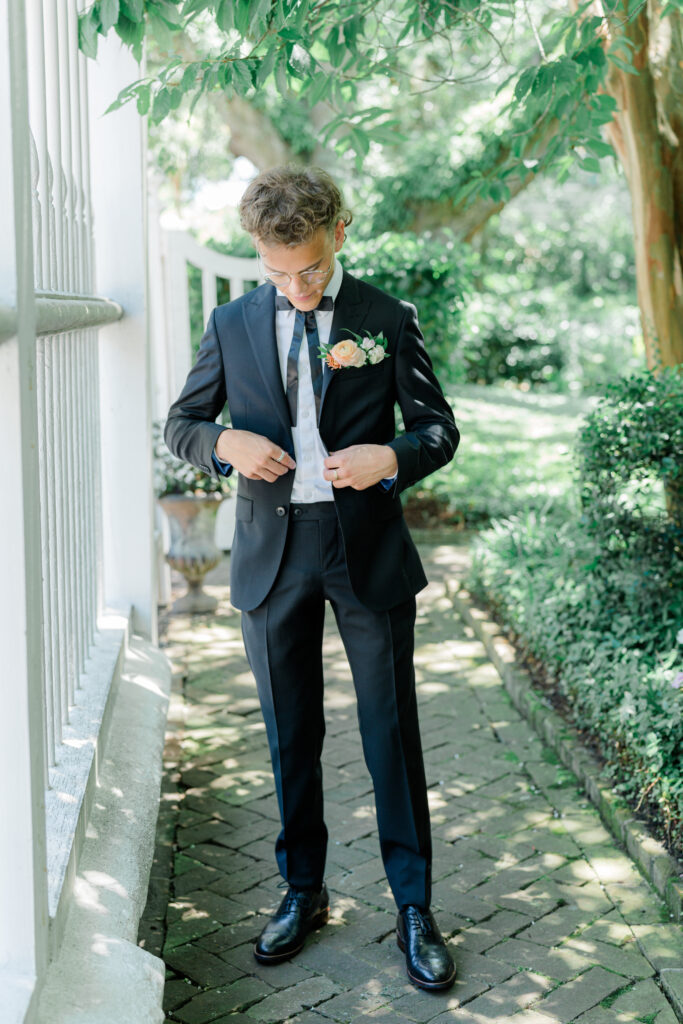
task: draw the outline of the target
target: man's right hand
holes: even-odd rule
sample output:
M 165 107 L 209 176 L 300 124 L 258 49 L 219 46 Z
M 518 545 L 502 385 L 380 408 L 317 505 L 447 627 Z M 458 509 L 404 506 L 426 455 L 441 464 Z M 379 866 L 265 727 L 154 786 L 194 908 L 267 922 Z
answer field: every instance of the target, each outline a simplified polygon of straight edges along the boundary
M 215 447 L 216 454 L 219 460 L 228 462 L 236 468 L 238 472 L 250 479 L 262 479 L 271 483 L 291 469 L 295 469 L 296 464 L 286 451 L 280 462 L 276 461 L 284 450 L 264 436 L 249 431 L 226 428 L 218 437 Z

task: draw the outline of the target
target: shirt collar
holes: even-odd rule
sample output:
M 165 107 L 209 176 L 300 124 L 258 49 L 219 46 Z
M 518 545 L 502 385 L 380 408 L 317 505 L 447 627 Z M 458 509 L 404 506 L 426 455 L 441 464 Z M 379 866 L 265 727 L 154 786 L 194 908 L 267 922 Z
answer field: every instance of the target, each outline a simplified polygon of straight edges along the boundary
M 333 257 L 335 264 L 333 274 L 323 293 L 325 295 L 330 295 L 335 302 L 342 282 L 343 274 L 343 268 L 336 256 Z

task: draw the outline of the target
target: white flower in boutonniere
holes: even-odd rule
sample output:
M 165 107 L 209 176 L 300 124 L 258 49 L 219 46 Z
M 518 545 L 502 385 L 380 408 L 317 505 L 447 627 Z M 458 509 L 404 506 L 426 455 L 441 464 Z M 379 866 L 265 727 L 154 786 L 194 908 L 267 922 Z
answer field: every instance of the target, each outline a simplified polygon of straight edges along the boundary
M 319 346 L 320 357 L 333 369 L 360 367 L 368 362 L 375 364 L 382 361 L 389 354 L 385 351 L 388 343 L 382 332 L 377 336 L 368 335 L 362 336 L 348 330 L 352 338 L 339 341 L 334 346 L 324 345 Z

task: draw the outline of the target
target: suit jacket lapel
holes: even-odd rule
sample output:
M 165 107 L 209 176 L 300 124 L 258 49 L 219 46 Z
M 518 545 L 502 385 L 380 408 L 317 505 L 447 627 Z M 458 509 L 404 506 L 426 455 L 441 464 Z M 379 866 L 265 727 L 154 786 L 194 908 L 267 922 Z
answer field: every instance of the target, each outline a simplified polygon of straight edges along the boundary
M 291 436 L 291 422 L 280 367 L 275 328 L 275 286 L 268 284 L 262 288 L 255 289 L 246 300 L 243 307 L 243 318 L 247 335 L 253 351 L 254 357 L 273 405 L 281 420 L 287 435 Z
M 370 308 L 370 304 L 361 298 L 357 280 L 344 270 L 342 281 L 335 303 L 329 341 L 329 345 L 333 346 L 344 337 L 348 337 L 349 330 L 358 334 Z M 326 396 L 337 371 L 332 370 L 325 361 L 323 365 L 323 379 L 318 422 L 319 426 L 322 420 Z

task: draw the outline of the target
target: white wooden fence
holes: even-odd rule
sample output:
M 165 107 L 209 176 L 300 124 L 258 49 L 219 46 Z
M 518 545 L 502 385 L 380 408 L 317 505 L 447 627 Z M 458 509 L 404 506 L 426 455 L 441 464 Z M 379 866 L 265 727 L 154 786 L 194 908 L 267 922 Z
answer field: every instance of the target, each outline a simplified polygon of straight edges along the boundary
M 161 230 L 153 200 L 150 204 L 150 233 L 152 328 L 154 360 L 154 418 L 159 421 L 165 420 L 169 407 L 179 395 L 192 362 L 189 277 L 188 265 L 200 269 L 203 324 L 205 326 L 217 301 L 219 280 L 229 282 L 229 300 L 235 299 L 261 281 L 257 259 L 230 256 L 199 244 L 188 232 L 180 230 Z M 166 605 L 170 599 L 170 572 L 162 557 L 170 542 L 168 527 L 160 508 L 158 512 L 159 562 L 159 602 Z M 223 551 L 231 548 L 234 529 L 234 509 L 231 502 L 225 500 L 219 508 L 216 520 L 216 543 Z
M 159 312 L 153 323 L 155 402 L 156 418 L 164 419 L 171 403 L 178 397 L 191 366 L 192 357 L 191 348 L 190 299 L 188 273 L 188 265 L 194 266 L 201 271 L 203 325 L 207 324 L 211 311 L 217 305 L 218 279 L 229 282 L 229 300 L 235 299 L 261 280 L 256 258 L 242 258 L 223 254 L 200 244 L 186 231 L 158 229 L 158 242 L 159 262 L 152 261 L 152 272 L 157 268 L 160 272 L 158 278 L 152 277 L 152 303 L 157 285 L 159 300 L 155 307 Z M 155 225 L 151 221 L 150 227 L 154 231 Z
M 147 642 L 151 662 L 156 644 L 156 567 L 151 455 L 152 388 L 147 313 L 143 126 L 134 109 L 101 116 L 120 88 L 139 76 L 139 69 L 115 38 L 107 41 L 97 65 L 85 60 L 77 45 L 77 0 L 0 0 L 0 304 L 0 532 L 5 554 L 0 583 L 0 810 L 4 836 L 0 854 L 0 1015 L 3 1024 L 111 1019 L 91 1012 L 76 990 L 68 994 L 69 1008 L 59 1007 L 59 978 L 46 1008 L 39 1005 L 53 963 L 62 953 L 83 850 L 95 792 L 100 800 L 105 748 L 120 678 L 134 637 Z M 136 799 L 121 782 L 120 798 L 129 812 Z M 160 748 L 151 743 L 152 773 L 160 771 Z M 88 956 L 81 959 L 83 992 L 87 989 Z M 117 878 L 100 884 L 100 911 L 106 902 L 102 894 Z M 135 923 L 130 914 L 128 943 L 135 942 Z

